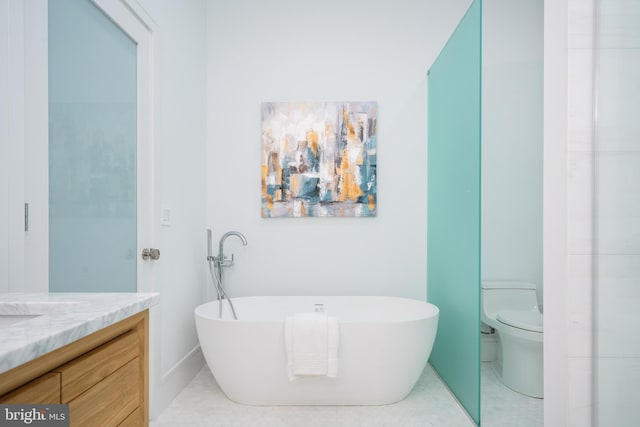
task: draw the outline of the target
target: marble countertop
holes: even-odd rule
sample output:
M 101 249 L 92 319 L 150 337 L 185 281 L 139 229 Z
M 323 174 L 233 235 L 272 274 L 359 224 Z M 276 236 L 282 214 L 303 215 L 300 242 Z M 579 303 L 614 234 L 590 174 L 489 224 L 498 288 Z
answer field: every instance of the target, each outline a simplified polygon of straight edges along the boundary
M 36 358 L 151 307 L 159 302 L 159 293 L 0 293 L 0 318 L 9 319 L 19 319 L 18 323 L 0 326 L 0 374 Z M 37 315 L 37 317 L 22 317 L 25 315 Z

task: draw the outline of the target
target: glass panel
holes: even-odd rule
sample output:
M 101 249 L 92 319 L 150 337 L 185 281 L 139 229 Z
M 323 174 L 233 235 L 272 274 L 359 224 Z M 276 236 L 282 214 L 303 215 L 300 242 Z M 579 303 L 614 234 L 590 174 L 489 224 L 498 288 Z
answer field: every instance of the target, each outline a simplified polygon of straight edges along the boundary
M 637 80 L 640 73 L 640 2 L 624 0 L 600 0 L 598 7 L 598 15 L 596 88 L 595 181 L 594 249 L 595 277 L 594 323 L 595 343 L 595 425 L 624 427 L 637 425 L 637 388 L 640 381 L 640 335 L 637 330 L 640 320 L 640 200 L 640 107 L 640 85 Z
M 88 0 L 55 0 L 49 2 L 49 106 L 50 292 L 65 292 L 136 291 L 136 44 Z
M 439 327 L 430 362 L 474 420 L 479 423 L 480 413 L 480 342 L 479 338 L 480 320 L 479 307 L 480 285 L 480 177 L 481 129 L 481 0 L 476 0 L 471 6 L 429 72 L 428 89 L 428 183 L 427 286 L 428 300 L 440 308 Z

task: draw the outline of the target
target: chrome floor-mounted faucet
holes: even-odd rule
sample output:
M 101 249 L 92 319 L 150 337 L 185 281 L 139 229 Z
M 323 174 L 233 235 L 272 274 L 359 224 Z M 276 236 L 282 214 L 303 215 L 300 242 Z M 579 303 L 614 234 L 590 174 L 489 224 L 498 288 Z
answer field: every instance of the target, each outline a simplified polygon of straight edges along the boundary
M 222 270 L 223 268 L 232 266 L 235 263 L 233 253 L 230 258 L 225 257 L 224 252 L 224 243 L 227 238 L 231 236 L 236 236 L 241 240 L 244 246 L 248 245 L 246 237 L 241 233 L 236 231 L 230 231 L 222 235 L 219 244 L 219 252 L 217 256 L 213 256 L 212 251 L 212 233 L 210 229 L 207 229 L 207 259 L 218 297 L 219 305 L 219 317 L 222 318 L 222 300 L 226 299 L 230 307 L 235 320 L 237 320 L 237 316 L 231 299 L 227 296 L 224 284 L 224 276 Z M 217 269 L 217 273 L 213 271 Z

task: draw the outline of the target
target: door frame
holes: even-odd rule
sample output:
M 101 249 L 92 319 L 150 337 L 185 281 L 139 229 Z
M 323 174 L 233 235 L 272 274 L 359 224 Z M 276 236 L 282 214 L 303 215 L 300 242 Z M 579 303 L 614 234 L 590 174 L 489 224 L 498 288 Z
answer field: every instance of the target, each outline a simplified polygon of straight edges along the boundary
M 9 246 L 18 250 L 18 259 L 11 262 L 24 265 L 22 278 L 18 277 L 10 286 L 10 291 L 33 292 L 49 292 L 49 211 L 48 146 L 49 142 L 48 81 L 48 0 L 6 0 L 15 3 L 15 8 L 9 12 L 16 17 L 12 21 L 17 23 L 16 34 L 23 34 L 24 78 L 20 83 L 24 90 L 23 108 L 18 110 L 24 122 L 23 151 L 14 156 L 15 164 L 24 165 L 24 174 L 17 174 L 16 186 L 18 194 L 23 189 L 22 194 L 14 197 L 29 204 L 29 231 L 11 234 Z M 136 241 L 137 273 L 137 292 L 154 292 L 153 262 L 143 261 L 139 255 L 144 247 L 155 247 L 154 234 L 155 224 L 153 212 L 155 199 L 154 177 L 153 110 L 153 36 L 157 25 L 140 4 L 135 0 L 89 0 L 130 37 L 137 45 L 137 161 L 136 169 L 137 181 L 137 237 Z

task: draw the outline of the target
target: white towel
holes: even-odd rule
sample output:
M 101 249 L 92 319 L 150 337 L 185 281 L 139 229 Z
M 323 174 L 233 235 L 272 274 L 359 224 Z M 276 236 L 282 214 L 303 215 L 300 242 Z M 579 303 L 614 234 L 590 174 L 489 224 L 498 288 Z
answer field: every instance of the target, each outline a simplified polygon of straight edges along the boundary
M 287 355 L 289 380 L 293 380 L 300 376 L 322 375 L 333 378 L 337 376 L 338 366 L 339 327 L 337 319 L 322 313 L 301 313 L 285 319 L 285 344 Z

